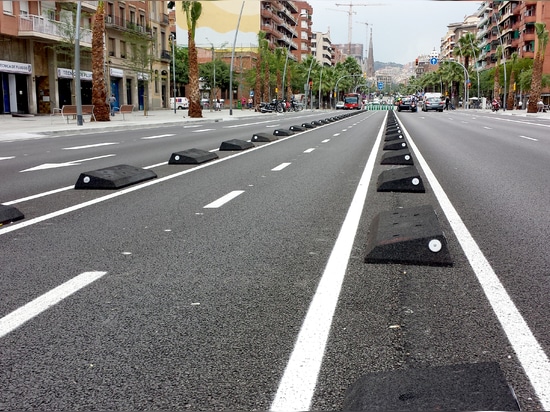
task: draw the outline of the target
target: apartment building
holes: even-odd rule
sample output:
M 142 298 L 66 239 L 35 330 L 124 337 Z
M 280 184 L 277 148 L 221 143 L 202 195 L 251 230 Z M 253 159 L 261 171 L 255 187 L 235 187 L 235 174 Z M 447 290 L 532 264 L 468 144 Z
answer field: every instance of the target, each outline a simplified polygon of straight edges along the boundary
M 76 6 L 75 2 L 33 1 L 22 0 L 18 1 L 3 1 L 0 17 L 0 113 L 17 113 L 48 114 L 66 104 L 75 104 L 74 57 Z M 167 46 L 169 42 L 169 24 L 165 1 L 118 1 L 105 1 L 106 18 L 105 71 L 109 94 L 114 93 L 118 104 L 132 104 L 138 109 L 143 109 L 146 101 L 148 109 L 166 107 L 169 97 L 170 53 Z M 91 52 L 92 34 L 91 30 L 98 1 L 81 1 L 80 38 L 81 69 L 80 73 L 82 104 L 91 104 L 92 92 Z M 137 62 L 136 46 L 147 44 L 147 65 L 139 66 Z
M 505 60 L 510 60 L 515 52 L 519 58 L 534 58 L 537 42 L 535 27 L 536 22 L 545 23 L 550 28 L 550 7 L 546 2 L 536 1 L 491 1 L 482 3 L 478 13 L 480 19 L 478 25 L 478 39 L 483 50 L 478 58 L 478 66 L 482 68 L 493 68 L 498 58 L 502 58 L 502 54 L 497 55 L 497 49 L 502 46 Z M 550 60 L 546 59 L 543 68 L 544 73 L 550 73 Z M 550 51 L 550 44 L 546 50 L 547 56 Z
M 329 66 L 333 65 L 335 60 L 334 49 L 333 49 L 330 37 L 330 32 L 325 33 L 317 32 L 312 33 L 312 54 L 319 63 L 324 66 Z

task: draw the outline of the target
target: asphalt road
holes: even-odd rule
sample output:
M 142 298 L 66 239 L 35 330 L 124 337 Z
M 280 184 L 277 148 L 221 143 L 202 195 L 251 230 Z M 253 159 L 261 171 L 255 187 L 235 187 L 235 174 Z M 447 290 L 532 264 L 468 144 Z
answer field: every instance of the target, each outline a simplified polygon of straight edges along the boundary
M 386 112 L 366 112 L 242 152 L 219 152 L 220 160 L 197 167 L 165 164 L 172 152 L 195 147 L 213 151 L 226 139 L 249 139 L 253 134 L 319 119 L 305 113 L 269 119 L 202 124 L 192 128 L 168 127 L 48 138 L 2 144 L 2 156 L 15 156 L 10 162 L 0 162 L 2 203 L 11 203 L 26 214 L 26 220 L 0 228 L 0 410 L 132 410 L 155 409 L 222 410 L 342 410 L 347 389 L 366 373 L 487 362 L 498 363 L 524 411 L 550 408 L 548 297 L 550 266 L 546 252 L 550 236 L 548 213 L 549 124 L 543 120 L 515 120 L 457 112 L 398 113 L 427 193 L 376 192 L 377 175 L 391 167 L 380 164 Z M 379 212 L 423 205 L 434 206 L 453 258 L 453 267 L 394 264 L 368 264 L 364 262 L 370 224 Z M 83 191 L 70 189 L 81 172 L 123 163 L 154 169 L 158 179 L 116 191 Z M 48 293 L 47 309 L 35 314 L 26 304 Z M 58 189 L 64 190 L 27 200 L 19 199 Z

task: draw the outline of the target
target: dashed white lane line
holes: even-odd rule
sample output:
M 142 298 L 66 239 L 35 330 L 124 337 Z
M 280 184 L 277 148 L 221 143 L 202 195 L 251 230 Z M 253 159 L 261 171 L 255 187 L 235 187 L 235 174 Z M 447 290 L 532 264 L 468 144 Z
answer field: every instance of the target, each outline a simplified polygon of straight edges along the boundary
M 12 312 L 0 319 L 0 338 L 4 336 L 39 314 L 53 306 L 69 296 L 105 275 L 108 272 L 93 271 L 95 272 L 85 272 L 62 284 Z
M 326 143 L 330 141 L 330 139 L 324 139 L 324 141 L 323 139 L 321 143 Z
M 289 166 L 292 163 L 283 163 L 279 165 L 272 169 L 270 170 L 275 171 L 280 171 Z
M 176 134 L 164 134 L 160 135 L 150 136 L 142 137 L 141 140 L 148 140 L 157 139 L 161 138 L 174 136 Z
M 217 129 L 201 129 L 192 131 L 194 133 L 199 133 L 215 130 Z
M 538 139 L 529 137 L 527 136 L 521 135 L 518 137 L 525 139 L 533 141 L 538 141 Z
M 225 195 L 213 202 L 203 207 L 206 208 L 219 208 L 243 193 L 245 192 L 242 190 L 237 190 L 229 193 Z
M 310 153 L 314 151 L 316 149 L 314 148 L 310 148 L 306 150 L 302 153 Z
M 413 141 L 407 131 L 409 143 L 415 154 L 442 208 L 488 300 L 537 395 L 542 405 L 544 410 L 550 410 L 550 361 L 506 290 L 454 207 Z
M 301 328 L 296 342 L 270 410 L 275 411 L 305 411 L 309 409 L 315 388 L 339 295 L 363 209 L 383 132 L 383 126 L 379 132 L 358 185 L 337 239 L 326 266 Z
M 78 146 L 63 148 L 61 149 L 64 150 L 77 150 L 90 148 L 94 148 L 106 146 L 115 145 L 120 144 L 117 142 L 107 142 L 103 143 L 93 144 L 88 145 Z

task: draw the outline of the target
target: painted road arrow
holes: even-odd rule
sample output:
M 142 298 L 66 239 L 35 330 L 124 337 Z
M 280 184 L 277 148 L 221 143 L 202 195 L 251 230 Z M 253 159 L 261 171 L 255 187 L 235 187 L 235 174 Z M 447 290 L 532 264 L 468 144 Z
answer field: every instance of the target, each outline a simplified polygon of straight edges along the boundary
M 41 170 L 73 166 L 79 165 L 83 162 L 87 161 L 116 156 L 115 154 L 105 155 L 101 156 L 78 160 L 62 163 L 47 163 L 27 169 L 21 171 L 19 172 L 24 172 Z

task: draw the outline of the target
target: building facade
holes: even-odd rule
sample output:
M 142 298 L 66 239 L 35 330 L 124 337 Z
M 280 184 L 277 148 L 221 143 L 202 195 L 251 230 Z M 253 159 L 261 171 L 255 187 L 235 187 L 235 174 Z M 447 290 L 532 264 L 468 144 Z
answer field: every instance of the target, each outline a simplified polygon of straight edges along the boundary
M 76 4 L 72 2 L 38 1 L 2 1 L 0 20 L 0 84 L 1 93 L 0 114 L 15 113 L 48 114 L 66 104 L 75 104 L 74 58 L 75 52 Z M 170 65 L 170 54 L 167 48 L 169 32 L 165 1 L 105 1 L 106 21 L 105 67 L 109 93 L 115 94 L 118 105 L 132 104 L 138 109 L 144 108 L 146 102 L 148 108 L 166 107 L 169 95 L 168 84 Z M 82 104 L 91 104 L 92 96 L 91 50 L 92 36 L 91 30 L 98 1 L 82 1 L 80 25 L 81 88 Z M 136 61 L 136 39 L 142 44 L 146 44 L 147 63 L 139 70 Z

